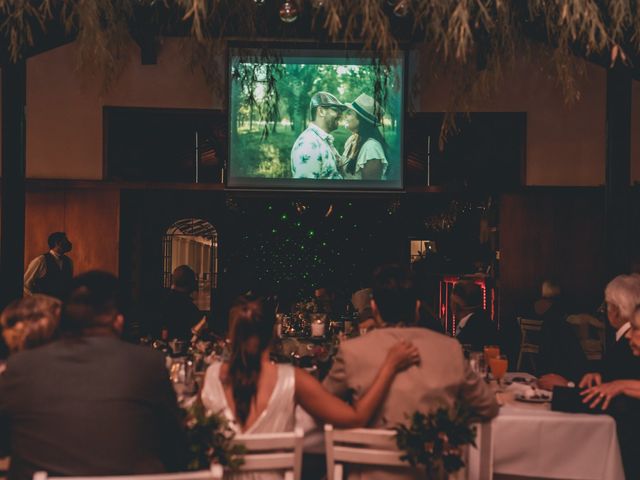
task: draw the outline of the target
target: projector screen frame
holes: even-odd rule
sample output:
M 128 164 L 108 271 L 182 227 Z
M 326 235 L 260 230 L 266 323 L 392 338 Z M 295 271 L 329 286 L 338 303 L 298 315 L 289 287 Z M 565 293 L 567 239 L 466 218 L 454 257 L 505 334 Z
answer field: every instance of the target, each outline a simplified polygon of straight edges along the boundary
M 272 55 L 287 58 L 308 58 L 321 57 L 317 64 L 328 64 L 327 59 L 331 57 L 361 62 L 365 64 L 375 57 L 375 52 L 364 50 L 361 45 L 348 44 L 338 46 L 334 44 L 324 45 L 305 43 L 267 43 L 262 48 L 253 43 L 234 41 L 228 43 L 226 72 L 227 90 L 228 146 L 225 162 L 224 189 L 232 191 L 274 191 L 299 192 L 382 193 L 403 193 L 405 189 L 406 162 L 405 155 L 405 135 L 407 116 L 406 108 L 409 66 L 409 52 L 407 48 L 399 48 L 395 61 L 401 77 L 401 85 L 399 94 L 398 161 L 399 172 L 397 178 L 390 180 L 330 180 L 295 178 L 236 177 L 232 175 L 233 135 L 232 122 L 234 121 L 232 104 L 233 100 L 232 72 L 234 60 L 239 57 L 256 58 Z

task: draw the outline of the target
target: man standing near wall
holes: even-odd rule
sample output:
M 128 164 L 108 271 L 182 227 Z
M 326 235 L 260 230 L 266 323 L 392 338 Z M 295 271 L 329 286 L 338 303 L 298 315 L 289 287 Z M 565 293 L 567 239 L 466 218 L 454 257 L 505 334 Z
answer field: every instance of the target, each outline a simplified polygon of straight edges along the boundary
M 62 298 L 70 284 L 73 274 L 73 264 L 70 258 L 66 254 L 72 250 L 72 244 L 68 239 L 65 232 L 55 232 L 49 235 L 48 240 L 49 251 L 37 257 L 31 261 L 24 275 L 24 295 L 31 295 L 35 293 L 40 293 L 60 298 Z

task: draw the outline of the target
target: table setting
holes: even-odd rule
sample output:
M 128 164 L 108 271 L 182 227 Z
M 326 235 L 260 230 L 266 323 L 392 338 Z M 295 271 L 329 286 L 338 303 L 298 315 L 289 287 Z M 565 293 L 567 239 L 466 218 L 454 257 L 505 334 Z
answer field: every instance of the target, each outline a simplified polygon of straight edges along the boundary
M 492 422 L 493 450 L 493 471 L 498 479 L 527 477 L 526 479 L 625 480 L 616 432 L 615 420 L 606 414 L 569 413 L 551 410 L 554 392 L 538 388 L 536 377 L 526 372 L 507 372 L 508 362 L 501 359 L 499 346 L 486 346 L 482 352 L 469 352 L 468 356 L 471 368 L 482 377 L 487 379 L 495 390 L 497 400 L 501 407 L 499 414 Z
M 498 415 L 492 422 L 493 454 L 493 471 L 497 479 L 525 478 L 530 479 L 610 480 L 625 480 L 614 420 L 610 416 L 552 411 L 553 392 L 538 388 L 536 377 L 527 372 L 508 372 L 508 361 L 497 346 L 489 345 L 481 352 L 466 352 L 470 367 L 490 384 L 501 407 Z M 320 379 L 327 374 L 342 339 L 361 333 L 356 328 L 350 328 L 347 335 L 345 320 L 314 312 L 293 312 L 278 315 L 272 359 L 277 362 L 288 362 L 305 369 Z M 202 386 L 205 371 L 212 359 L 226 356 L 227 344 L 222 338 L 216 341 L 176 342 L 152 342 L 151 346 L 164 352 L 167 357 L 167 367 L 181 406 L 188 408 Z M 324 454 L 323 436 L 310 416 L 298 407 L 296 413 L 296 423 L 305 430 L 304 448 L 306 453 Z

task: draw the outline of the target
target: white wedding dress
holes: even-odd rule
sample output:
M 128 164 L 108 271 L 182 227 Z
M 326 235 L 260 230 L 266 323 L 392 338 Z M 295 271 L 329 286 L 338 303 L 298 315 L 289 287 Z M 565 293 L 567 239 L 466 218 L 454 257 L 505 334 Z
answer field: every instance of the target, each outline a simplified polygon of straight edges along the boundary
M 243 432 L 227 402 L 225 394 L 220 378 L 220 372 L 221 362 L 213 362 L 207 370 L 201 396 L 204 405 L 210 412 L 220 412 L 225 415 L 236 434 L 249 434 L 290 432 L 294 430 L 295 422 L 295 374 L 293 365 L 278 364 L 278 378 L 265 410 L 260 414 L 258 418 L 247 430 Z M 230 475 L 225 475 L 225 479 L 242 480 L 280 480 L 284 478 L 283 472 L 274 472 L 262 471 L 258 473 L 238 473 Z

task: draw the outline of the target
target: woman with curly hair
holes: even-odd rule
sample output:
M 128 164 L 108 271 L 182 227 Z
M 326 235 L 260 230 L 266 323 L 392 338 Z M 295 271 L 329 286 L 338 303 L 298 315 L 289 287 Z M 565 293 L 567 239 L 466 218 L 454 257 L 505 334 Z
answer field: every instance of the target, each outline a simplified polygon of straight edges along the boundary
M 5 308 L 0 316 L 0 323 L 4 340 L 9 349 L 10 353 L 14 353 L 39 346 L 49 342 L 54 336 L 60 322 L 60 317 L 62 302 L 56 298 L 41 294 L 36 294 L 12 302 Z

